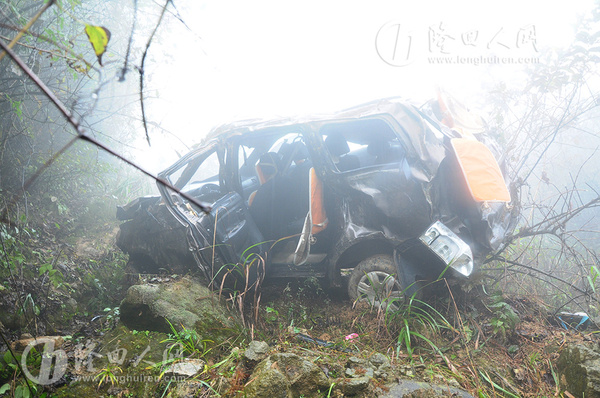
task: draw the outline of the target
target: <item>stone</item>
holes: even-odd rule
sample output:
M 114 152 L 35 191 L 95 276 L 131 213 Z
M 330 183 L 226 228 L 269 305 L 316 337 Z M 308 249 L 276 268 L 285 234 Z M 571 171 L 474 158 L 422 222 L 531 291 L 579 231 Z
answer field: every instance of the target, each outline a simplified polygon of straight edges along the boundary
M 371 378 L 374 376 L 374 370 L 371 368 L 347 368 L 345 371 L 345 376 L 351 378 L 363 377 L 364 376 Z
M 20 340 L 15 341 L 11 343 L 11 349 L 14 351 L 23 352 L 29 344 L 33 343 L 36 339 L 32 337 L 25 337 L 32 335 L 26 334 L 22 335 Z M 50 341 L 54 342 L 54 349 L 58 349 L 63 345 L 64 341 L 63 336 L 39 336 L 36 340 L 46 343 L 44 342 Z
M 266 357 L 269 350 L 269 347 L 267 343 L 262 341 L 251 341 L 248 347 L 243 355 L 248 364 L 253 364 L 262 360 Z
M 565 389 L 575 396 L 584 396 L 588 398 L 600 397 L 600 348 L 596 345 L 572 344 L 563 349 L 557 363 L 557 367 L 560 374 L 562 383 L 561 387 Z
M 266 362 L 262 362 L 251 376 L 250 381 L 244 391 L 244 396 L 250 398 L 293 398 L 290 387 L 290 384 L 285 375 L 279 371 L 279 369 L 271 367 L 272 363 Z
M 120 306 L 120 319 L 129 328 L 133 330 L 147 330 L 168 333 L 172 333 L 171 325 L 178 329 L 185 328 L 189 330 L 195 329 L 202 339 L 210 340 L 218 344 L 222 343 L 231 337 L 239 335 L 242 328 L 238 316 L 230 311 L 221 303 L 213 292 L 201 283 L 191 278 L 183 278 L 178 280 L 159 284 L 145 284 L 131 286 Z
M 357 395 L 368 387 L 370 380 L 370 378 L 366 376 L 361 376 L 363 377 L 358 377 L 354 378 L 346 379 L 341 383 L 341 389 L 344 395 Z
M 375 368 L 374 375 L 375 378 L 387 380 L 392 377 L 392 369 L 390 360 L 384 355 L 380 353 L 376 353 L 369 358 L 369 363 Z
M 196 375 L 201 372 L 204 368 L 205 362 L 199 359 L 186 359 L 179 361 L 172 364 L 166 369 L 165 373 L 180 376 L 192 377 Z
M 383 366 L 390 366 L 390 360 L 384 355 L 380 353 L 376 353 L 370 357 L 369 361 L 372 365 L 378 369 Z
M 329 387 L 329 381 L 321 369 L 315 364 L 292 353 L 277 353 L 260 362 L 255 368 L 250 378 L 251 382 L 247 386 L 244 391 L 245 396 L 250 397 L 279 397 L 318 396 Z
M 402 397 L 419 398 L 423 397 L 438 398 L 454 397 L 459 398 L 474 398 L 471 394 L 461 389 L 441 384 L 429 383 L 406 379 L 402 379 L 395 385 L 390 388 L 388 392 L 380 396 L 384 398 L 398 398 Z

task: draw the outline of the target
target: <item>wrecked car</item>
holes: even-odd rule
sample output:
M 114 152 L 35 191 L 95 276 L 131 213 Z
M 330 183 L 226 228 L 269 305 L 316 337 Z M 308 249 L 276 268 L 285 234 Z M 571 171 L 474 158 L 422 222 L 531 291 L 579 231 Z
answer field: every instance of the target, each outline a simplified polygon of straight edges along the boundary
M 160 197 L 141 198 L 119 209 L 118 217 L 124 221 L 118 239 L 118 246 L 130 255 L 130 262 L 136 271 L 157 272 L 160 268 L 181 269 L 195 263 L 209 279 L 221 272 L 260 257 L 260 262 L 251 262 L 257 267 L 264 267 L 264 277 L 320 277 L 337 287 L 347 281 L 349 298 L 367 300 L 374 305 L 385 307 L 395 299 L 418 292 L 423 283 L 441 276 L 467 278 L 492 250 L 497 249 L 506 235 L 512 231 L 517 215 L 516 192 L 510 192 L 497 159 L 495 144 L 486 134 L 483 123 L 460 120 L 457 104 L 440 98 L 419 108 L 397 98 L 377 100 L 332 115 L 301 119 L 238 122 L 214 129 L 200 146 L 158 175 L 177 191 L 159 183 Z

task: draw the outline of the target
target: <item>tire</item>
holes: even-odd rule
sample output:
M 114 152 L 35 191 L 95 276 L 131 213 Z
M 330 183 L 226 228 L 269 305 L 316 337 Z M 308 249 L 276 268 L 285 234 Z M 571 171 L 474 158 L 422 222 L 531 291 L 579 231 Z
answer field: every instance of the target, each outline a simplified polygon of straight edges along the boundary
M 352 270 L 348 284 L 348 292 L 349 296 L 352 301 L 364 301 L 376 308 L 385 310 L 396 311 L 400 309 L 401 304 L 404 300 L 403 284 L 399 277 L 398 272 L 392 257 L 389 255 L 375 255 L 362 261 Z

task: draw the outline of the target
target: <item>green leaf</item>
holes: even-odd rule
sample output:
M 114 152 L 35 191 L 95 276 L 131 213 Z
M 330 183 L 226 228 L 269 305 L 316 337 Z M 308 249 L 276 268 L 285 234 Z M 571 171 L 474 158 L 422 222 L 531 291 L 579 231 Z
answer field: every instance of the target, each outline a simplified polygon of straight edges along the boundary
M 21 385 L 18 385 L 15 389 L 14 393 L 14 397 L 17 398 L 29 398 L 30 396 L 29 390 L 25 386 Z
M 594 282 L 590 276 L 587 276 L 587 279 L 590 286 L 593 292 L 595 293 L 595 286 Z
M 111 34 L 109 30 L 103 27 L 90 25 L 86 25 L 85 32 L 98 58 L 99 63 L 102 67 L 102 56 L 105 52 L 109 41 L 111 36 Z
M 6 383 L 0 387 L 0 394 L 3 394 L 10 390 L 10 383 Z

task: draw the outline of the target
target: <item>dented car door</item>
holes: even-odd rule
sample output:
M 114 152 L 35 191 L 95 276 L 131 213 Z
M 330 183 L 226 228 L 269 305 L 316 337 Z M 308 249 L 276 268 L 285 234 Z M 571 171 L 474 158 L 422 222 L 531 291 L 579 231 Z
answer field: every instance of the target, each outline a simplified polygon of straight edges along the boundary
M 228 170 L 231 153 L 215 141 L 209 143 L 202 148 L 188 155 L 158 176 L 199 201 L 209 205 L 211 212 L 205 213 L 196 205 L 184 199 L 179 193 L 170 191 L 164 186 L 159 186 L 163 198 L 174 216 L 187 227 L 189 245 L 200 268 L 211 278 L 222 270 L 232 267 L 242 260 L 243 253 L 249 247 L 255 247 L 260 254 L 261 246 L 256 244 L 262 242 L 262 236 L 248 215 L 248 209 L 245 201 L 240 194 L 231 188 L 232 184 Z

